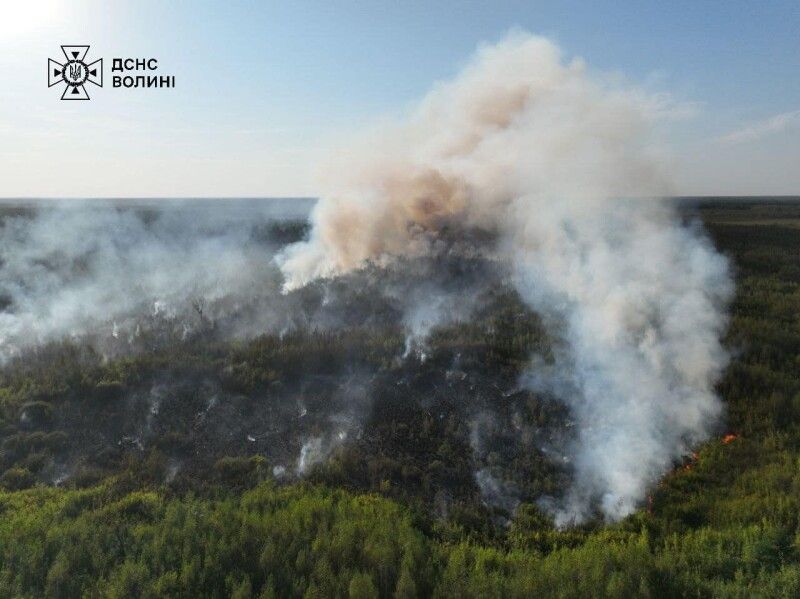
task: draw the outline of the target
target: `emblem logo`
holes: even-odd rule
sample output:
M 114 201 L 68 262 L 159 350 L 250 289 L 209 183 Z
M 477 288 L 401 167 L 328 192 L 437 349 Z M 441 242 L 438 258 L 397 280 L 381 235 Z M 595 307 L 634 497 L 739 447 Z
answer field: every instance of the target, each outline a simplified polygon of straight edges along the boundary
M 99 87 L 103 86 L 103 71 L 102 58 L 86 64 L 86 56 L 90 47 L 89 45 L 62 45 L 61 48 L 66 60 L 63 64 L 53 59 L 48 59 L 48 88 L 61 83 L 66 86 L 60 100 L 90 100 L 89 95 L 86 90 L 85 83 L 91 83 Z

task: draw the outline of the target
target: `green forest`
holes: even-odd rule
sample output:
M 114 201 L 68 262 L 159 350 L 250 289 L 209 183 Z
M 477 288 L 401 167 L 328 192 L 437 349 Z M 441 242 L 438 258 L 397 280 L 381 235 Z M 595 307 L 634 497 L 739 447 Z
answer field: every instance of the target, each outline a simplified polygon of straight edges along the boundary
M 639 511 L 612 525 L 598 518 L 576 527 L 557 529 L 536 498 L 557 495 L 569 483 L 569 469 L 544 455 L 537 440 L 494 434 L 481 454 L 470 443 L 470 422 L 488 410 L 500 424 L 519 418 L 552 431 L 569 431 L 569 415 L 557 404 L 515 386 L 532 353 L 547 354 L 549 341 L 540 320 L 505 286 L 490 286 L 475 318 L 434 330 L 425 356 L 400 359 L 406 338 L 390 306 L 369 300 L 366 282 L 341 281 L 363 291 L 371 313 L 334 330 L 301 329 L 236 341 L 218 336 L 213 322 L 182 335 L 162 321 L 142 328 L 147 350 L 103 357 L 88 344 L 70 338 L 35 349 L 1 367 L 0 377 L 0 597 L 46 598 L 101 597 L 405 597 L 800 597 L 800 219 L 800 202 L 727 200 L 681 203 L 682 218 L 701 221 L 716 247 L 731 259 L 736 285 L 725 342 L 733 357 L 717 387 L 726 409 L 724 426 L 660 481 Z M 514 502 L 485 503 L 474 478 L 478 468 L 508 483 Z M 310 286 L 297 297 L 304 305 L 322 306 L 321 290 Z M 304 234 L 302 225 L 273 231 L 283 242 Z M 481 398 L 477 405 L 457 401 L 465 393 Z M 302 478 L 285 474 L 297 465 Z M 205 323 L 200 303 L 194 318 Z

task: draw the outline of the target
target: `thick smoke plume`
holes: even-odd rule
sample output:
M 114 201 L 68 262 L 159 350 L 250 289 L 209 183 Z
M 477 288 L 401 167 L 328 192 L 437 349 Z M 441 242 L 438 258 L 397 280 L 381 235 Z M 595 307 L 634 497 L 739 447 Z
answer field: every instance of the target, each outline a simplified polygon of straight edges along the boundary
M 654 200 L 620 198 L 661 196 L 670 190 L 652 134 L 653 124 L 666 111 L 663 98 L 650 96 L 636 89 L 611 85 L 589 73 L 580 59 L 565 64 L 557 47 L 546 39 L 516 33 L 494 46 L 485 46 L 457 78 L 434 88 L 405 122 L 389 126 L 340 151 L 327 176 L 325 193 L 313 212 L 310 240 L 291 246 L 278 256 L 288 290 L 370 264 L 467 249 L 509 267 L 515 284 L 524 300 L 543 317 L 557 343 L 554 360 L 533 362 L 523 382 L 536 391 L 557 397 L 570 407 L 578 431 L 570 451 L 576 483 L 555 509 L 560 524 L 581 520 L 599 508 L 609 520 L 626 516 L 643 499 L 647 488 L 695 443 L 707 437 L 722 411 L 712 388 L 727 360 L 719 341 L 725 322 L 724 310 L 732 289 L 726 262 L 695 229 L 682 226 L 667 204 Z

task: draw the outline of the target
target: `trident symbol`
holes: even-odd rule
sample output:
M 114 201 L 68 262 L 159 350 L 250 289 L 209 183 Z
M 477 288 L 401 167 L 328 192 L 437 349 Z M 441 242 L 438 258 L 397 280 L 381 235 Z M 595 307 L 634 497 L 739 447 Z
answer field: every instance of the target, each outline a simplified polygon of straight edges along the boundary
M 90 83 L 99 87 L 103 87 L 103 62 L 101 58 L 87 64 L 86 57 L 89 49 L 89 45 L 62 45 L 61 49 L 66 60 L 62 63 L 53 59 L 48 59 L 48 87 L 59 85 L 65 85 L 61 100 L 90 100 L 89 95 L 86 90 L 86 84 Z

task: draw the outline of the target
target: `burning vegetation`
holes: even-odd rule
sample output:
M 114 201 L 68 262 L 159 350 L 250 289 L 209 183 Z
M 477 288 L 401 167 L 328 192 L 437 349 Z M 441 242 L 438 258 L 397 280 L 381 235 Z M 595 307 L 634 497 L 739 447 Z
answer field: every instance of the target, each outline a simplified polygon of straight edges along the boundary
M 639 511 L 616 524 L 557 529 L 540 498 L 564 496 L 575 482 L 570 447 L 578 433 L 568 404 L 518 383 L 535 354 L 547 365 L 555 343 L 539 316 L 529 309 L 493 265 L 451 257 L 447 264 L 414 261 L 420 274 L 449 271 L 490 281 L 471 319 L 435 326 L 424 339 L 409 337 L 403 307 L 414 289 L 407 264 L 393 274 L 393 293 L 375 292 L 376 275 L 369 267 L 280 296 L 299 308 L 289 329 L 247 336 L 253 303 L 225 298 L 188 301 L 185 310 L 147 310 L 134 328 L 125 321 L 71 339 L 25 347 L 4 362 L 0 384 L 2 413 L 0 560 L 0 596 L 76 596 L 96 588 L 129 595 L 301 595 L 311 588 L 329 596 L 362 590 L 369 596 L 468 596 L 476 588 L 496 589 L 505 596 L 591 595 L 601 587 L 608 596 L 629 597 L 641 592 L 720 595 L 744 588 L 776 589 L 791 596 L 800 558 L 793 544 L 798 509 L 794 359 L 795 333 L 778 326 L 800 280 L 790 249 L 800 253 L 800 235 L 792 227 L 766 232 L 758 225 L 716 225 L 740 214 L 711 207 L 683 206 L 684 214 L 705 217 L 717 245 L 734 257 L 748 283 L 741 286 L 727 343 L 741 349 L 717 388 L 726 401 L 728 432 L 719 431 L 675 470 L 650 487 Z M 304 227 L 286 222 L 275 228 L 284 244 L 304 236 Z M 268 226 L 255 238 L 265 245 L 273 234 Z M 47 576 L 17 576 L 34 570 Z

